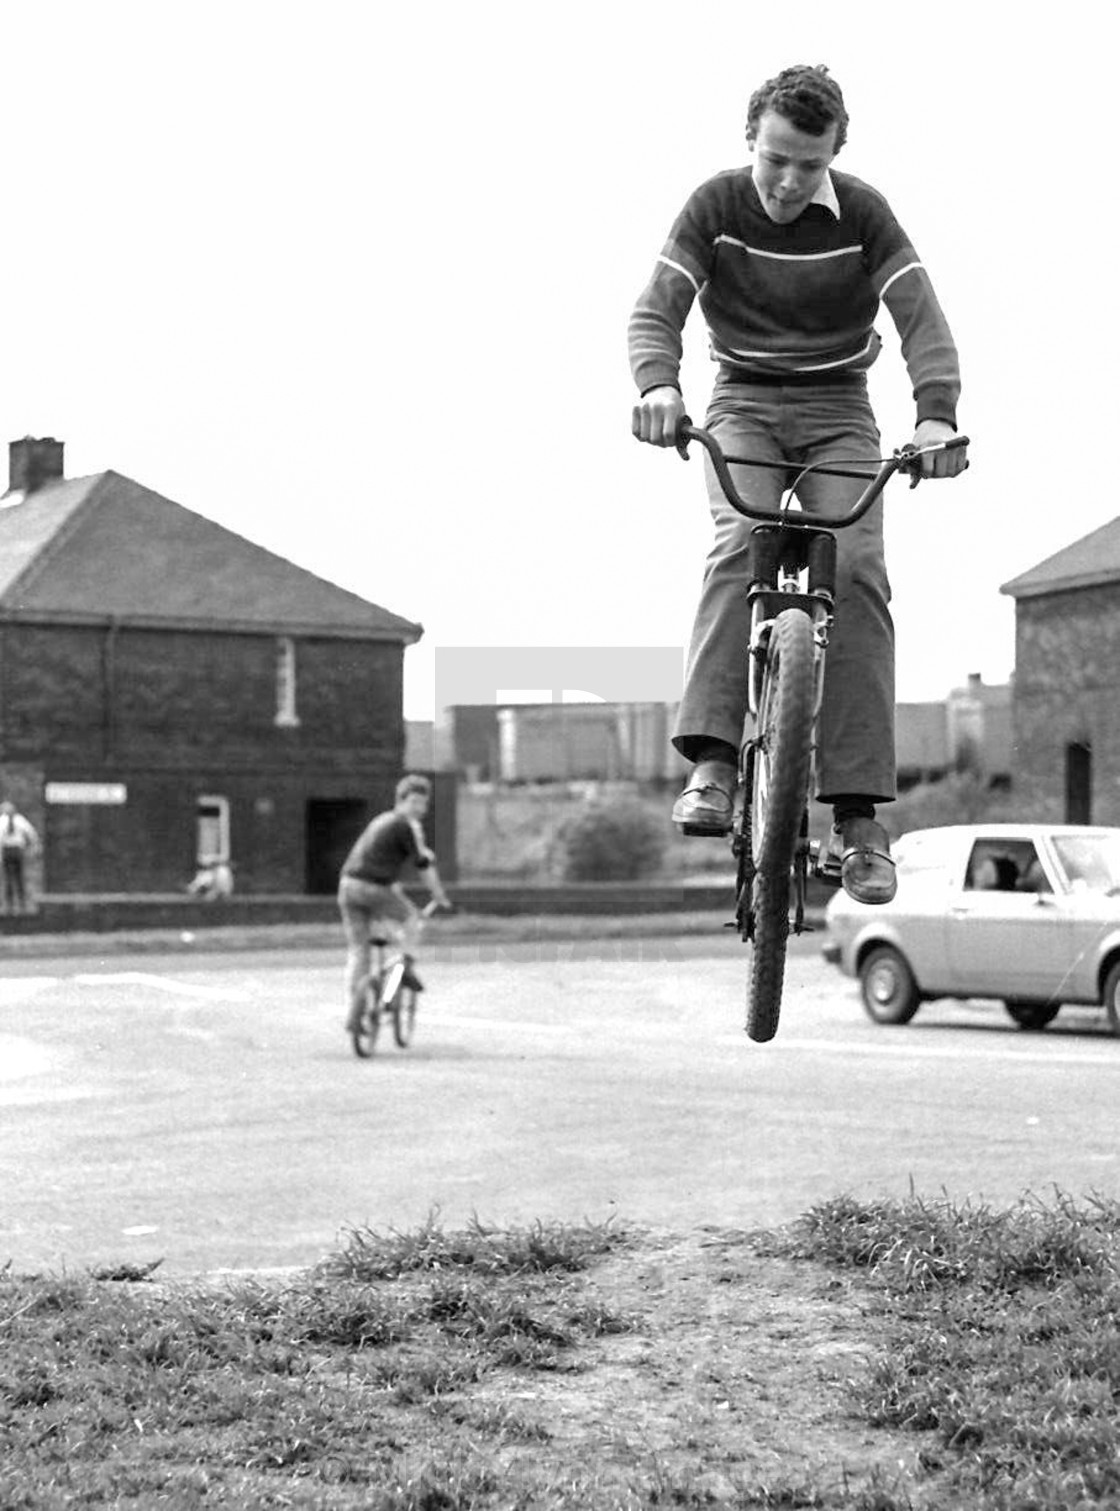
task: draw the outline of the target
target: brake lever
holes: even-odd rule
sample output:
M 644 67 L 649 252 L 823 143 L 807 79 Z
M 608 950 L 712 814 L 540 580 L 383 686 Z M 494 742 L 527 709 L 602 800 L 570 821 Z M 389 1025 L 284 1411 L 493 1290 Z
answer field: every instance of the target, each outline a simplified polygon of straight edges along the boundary
M 910 479 L 909 485 L 911 490 L 917 487 L 921 480 L 920 459 L 920 452 L 912 443 L 908 443 L 902 447 L 897 449 L 894 454 L 899 459 L 898 470 L 907 473 Z
M 917 487 L 923 476 L 920 467 L 921 448 L 917 448 L 910 442 L 898 449 L 893 453 L 899 460 L 898 470 L 906 472 L 910 477 L 910 489 Z M 969 445 L 969 437 L 965 435 L 956 435 L 942 445 L 945 450 L 957 449 Z M 966 457 L 962 470 L 967 470 L 970 464 Z

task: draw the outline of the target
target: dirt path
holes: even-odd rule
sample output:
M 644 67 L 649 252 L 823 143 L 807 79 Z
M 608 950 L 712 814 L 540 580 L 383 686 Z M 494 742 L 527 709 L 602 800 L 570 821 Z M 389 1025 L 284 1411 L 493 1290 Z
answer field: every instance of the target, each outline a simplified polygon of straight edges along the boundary
M 547 1441 L 524 1451 L 579 1466 L 604 1492 L 643 1481 L 657 1485 L 666 1504 L 720 1504 L 747 1489 L 773 1497 L 763 1504 L 830 1504 L 798 1496 L 853 1493 L 875 1484 L 913 1496 L 918 1439 L 871 1428 L 858 1416 L 854 1395 L 886 1341 L 865 1291 L 814 1265 L 767 1257 L 743 1233 L 701 1231 L 685 1235 L 652 1236 L 597 1263 L 582 1280 L 588 1294 L 631 1320 L 631 1329 L 581 1349 L 581 1370 L 568 1374 L 495 1377 L 477 1389 L 476 1401 L 487 1394 L 547 1431 Z

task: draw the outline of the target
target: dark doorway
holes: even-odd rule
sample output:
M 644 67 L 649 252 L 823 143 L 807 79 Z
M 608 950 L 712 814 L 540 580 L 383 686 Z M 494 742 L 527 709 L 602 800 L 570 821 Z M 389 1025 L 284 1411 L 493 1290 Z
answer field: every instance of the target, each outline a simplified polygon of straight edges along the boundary
M 306 805 L 306 823 L 305 844 L 306 870 L 305 885 L 307 893 L 314 895 L 333 894 L 337 889 L 339 872 L 349 850 L 371 815 L 368 802 L 361 799 L 309 799 Z
M 1092 800 L 1092 758 L 1091 745 L 1087 742 L 1071 742 L 1066 748 L 1066 804 L 1065 819 L 1067 823 L 1091 824 Z

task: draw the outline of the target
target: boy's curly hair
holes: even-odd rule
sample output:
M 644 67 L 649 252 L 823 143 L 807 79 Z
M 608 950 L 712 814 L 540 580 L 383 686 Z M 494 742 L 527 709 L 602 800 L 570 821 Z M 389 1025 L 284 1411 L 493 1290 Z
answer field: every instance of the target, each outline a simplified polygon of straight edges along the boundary
M 408 773 L 398 781 L 395 791 L 395 801 L 400 802 L 413 793 L 417 793 L 430 797 L 432 788 L 431 783 L 425 776 L 414 773 Z
M 782 70 L 776 77 L 768 80 L 753 93 L 749 103 L 746 129 L 748 140 L 753 140 L 762 114 L 767 110 L 774 110 L 790 121 L 797 129 L 813 135 L 823 135 L 832 123 L 836 125 L 835 151 L 839 150 L 846 140 L 848 117 L 840 88 L 830 76 L 825 65 L 795 65 Z

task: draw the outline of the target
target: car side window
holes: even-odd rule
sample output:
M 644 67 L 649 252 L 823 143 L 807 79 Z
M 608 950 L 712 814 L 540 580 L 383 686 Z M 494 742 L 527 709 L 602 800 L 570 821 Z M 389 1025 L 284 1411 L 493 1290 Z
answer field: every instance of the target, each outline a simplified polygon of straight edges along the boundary
M 965 881 L 965 890 L 1038 893 L 1051 891 L 1034 843 L 1028 840 L 1005 840 L 992 838 L 977 840 L 970 855 Z
M 985 850 L 983 846 L 978 844 L 973 849 L 965 879 L 965 889 L 980 891 L 995 890 L 998 885 L 998 873 L 994 857 Z
M 1018 877 L 1018 870 L 1008 856 L 1005 847 L 988 840 L 979 840 L 974 844 L 966 874 L 965 890 L 984 891 L 1002 891 L 1013 890 Z
M 1042 864 L 1036 852 L 1021 875 L 1018 884 L 1018 890 L 1035 894 L 1051 893 L 1053 889 L 1043 870 Z

